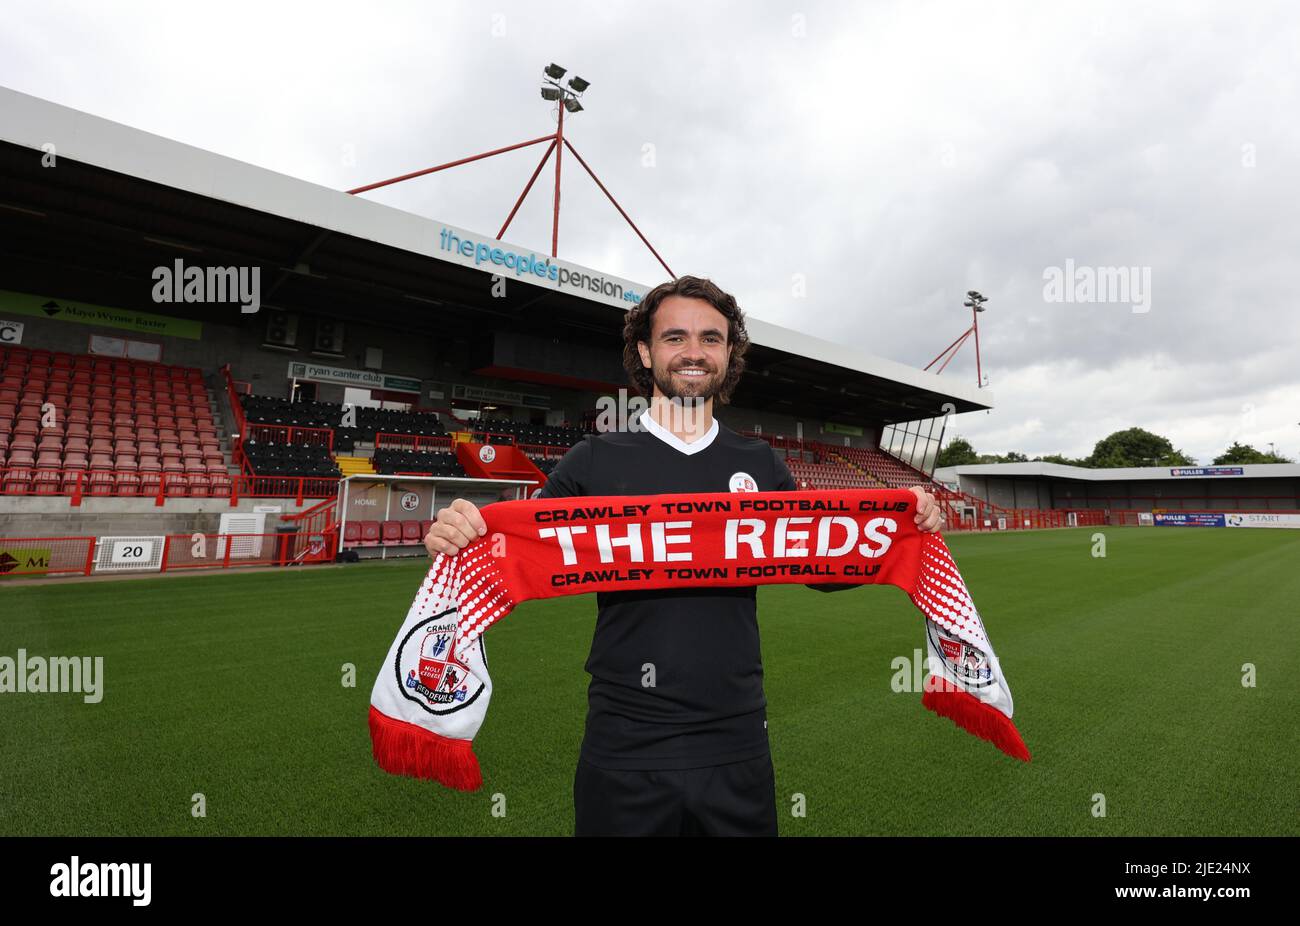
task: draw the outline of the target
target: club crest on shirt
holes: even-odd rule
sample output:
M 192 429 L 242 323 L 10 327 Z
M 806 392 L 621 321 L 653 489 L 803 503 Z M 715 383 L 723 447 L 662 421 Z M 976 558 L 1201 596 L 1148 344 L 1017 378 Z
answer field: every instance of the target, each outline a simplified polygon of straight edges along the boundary
M 404 696 L 434 714 L 450 713 L 474 701 L 485 687 L 467 665 L 453 656 L 453 645 L 457 624 L 457 612 L 452 610 L 423 621 L 411 629 L 400 645 L 395 667 L 400 688 Z
M 747 473 L 742 471 L 732 474 L 729 481 L 729 492 L 755 492 L 759 491 L 756 481 Z

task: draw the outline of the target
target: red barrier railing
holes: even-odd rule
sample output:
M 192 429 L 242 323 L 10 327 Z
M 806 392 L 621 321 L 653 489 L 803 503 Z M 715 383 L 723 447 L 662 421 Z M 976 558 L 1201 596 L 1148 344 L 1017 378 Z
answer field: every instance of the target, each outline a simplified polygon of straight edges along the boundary
M 515 444 L 516 440 L 515 435 L 508 433 L 483 430 L 471 430 L 471 441 L 479 443 Z M 491 438 L 503 438 L 494 442 Z
M 276 425 L 261 423 L 247 423 L 243 434 L 243 441 L 250 441 L 262 444 L 321 447 L 327 448 L 332 454 L 334 438 L 334 430 L 330 428 Z
M 448 435 L 436 435 L 438 436 L 400 434 L 389 432 L 377 432 L 375 436 L 375 449 L 398 449 L 415 451 L 426 450 L 451 450 L 453 445 L 453 438 Z
M 161 572 L 176 569 L 227 568 L 240 566 L 271 565 L 283 566 L 295 563 L 315 563 L 333 559 L 333 551 L 325 534 L 294 533 L 250 534 L 175 534 L 166 536 L 161 566 Z
M 221 369 L 226 383 L 227 397 L 234 421 L 234 427 L 230 438 L 232 462 L 243 471 L 247 468 L 242 449 L 242 442 L 247 424 L 243 409 L 238 397 L 240 393 L 237 389 L 236 382 L 231 376 L 229 364 L 225 364 Z M 252 394 L 250 385 L 245 394 Z
M 330 498 L 337 494 L 338 479 L 333 477 L 267 476 L 107 470 L 66 470 L 32 467 L 0 467 L 0 496 L 67 496 L 72 507 L 80 506 L 85 497 L 152 497 L 156 506 L 163 506 L 167 498 L 229 498 L 231 507 L 236 506 L 240 498 L 293 498 L 300 507 L 307 500 Z
M 527 444 L 518 444 L 518 448 L 525 453 L 535 455 L 540 454 L 544 459 L 557 458 L 562 458 L 572 448 L 547 445 Z
M 414 451 L 429 450 L 451 450 L 454 446 L 454 438 L 449 435 L 432 436 L 400 434 L 389 432 L 377 432 L 375 439 L 376 449 L 398 449 Z M 516 444 L 521 451 L 547 458 L 561 458 L 572 448 L 536 444 Z M 494 432 L 471 431 L 461 433 L 469 433 L 477 440 L 482 436 L 509 437 L 511 443 L 515 443 L 513 436 Z
M 339 479 L 334 477 L 263 476 L 254 475 L 243 475 L 232 478 L 231 505 L 235 505 L 239 497 L 256 497 L 295 498 L 297 505 L 301 506 L 305 500 L 330 498 L 337 495 Z
M 281 521 L 299 525 L 302 532 L 307 535 L 324 537 L 327 546 L 331 552 L 337 549 L 338 517 L 338 495 L 329 498 L 302 512 L 281 515 Z
M 938 499 L 945 518 L 944 531 L 989 531 L 1103 526 L 1108 523 L 1108 511 L 1104 509 L 999 509 L 995 511 L 977 507 L 973 515 L 967 513 L 971 506 L 963 504 L 956 504 L 947 499 Z
M 75 573 L 90 575 L 93 567 L 96 537 L 0 537 L 0 585 L 5 576 L 41 575 Z

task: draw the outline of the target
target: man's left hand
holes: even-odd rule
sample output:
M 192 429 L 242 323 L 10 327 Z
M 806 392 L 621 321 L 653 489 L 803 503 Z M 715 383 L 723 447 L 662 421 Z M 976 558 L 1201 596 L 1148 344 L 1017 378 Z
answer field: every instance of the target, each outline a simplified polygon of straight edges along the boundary
M 914 486 L 909 490 L 915 492 L 918 498 L 917 513 L 914 520 L 921 532 L 930 532 L 937 531 L 943 523 L 943 517 L 941 509 L 933 495 L 920 486 Z

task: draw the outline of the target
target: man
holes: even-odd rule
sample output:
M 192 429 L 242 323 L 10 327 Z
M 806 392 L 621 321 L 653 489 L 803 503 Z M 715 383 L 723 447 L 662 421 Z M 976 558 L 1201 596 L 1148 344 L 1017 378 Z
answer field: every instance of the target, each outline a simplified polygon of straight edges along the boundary
M 755 586 L 740 588 L 661 590 L 597 594 L 598 617 L 586 670 L 590 673 L 589 710 L 574 786 L 575 835 L 777 835 L 774 774 L 767 734 Z M 713 400 L 726 404 L 740 378 L 749 341 L 743 315 L 733 298 L 708 280 L 688 276 L 656 287 L 626 316 L 623 361 L 633 386 L 651 402 L 633 429 L 587 436 L 556 465 L 539 497 L 796 490 L 784 460 L 764 441 L 742 437 L 713 418 Z M 454 554 L 488 530 L 476 506 L 460 498 L 441 510 L 425 541 L 430 553 Z M 919 501 L 916 521 L 923 531 L 938 529 L 941 514 L 932 496 L 915 486 Z M 837 591 L 854 585 L 811 585 L 821 591 Z

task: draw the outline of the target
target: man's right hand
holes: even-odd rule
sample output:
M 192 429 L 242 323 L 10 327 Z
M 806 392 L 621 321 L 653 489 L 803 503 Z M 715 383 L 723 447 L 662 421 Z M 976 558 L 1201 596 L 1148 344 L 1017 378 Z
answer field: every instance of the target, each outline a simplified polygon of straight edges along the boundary
M 454 556 L 462 549 L 475 540 L 486 534 L 487 528 L 484 520 L 477 507 L 467 500 L 461 498 L 453 501 L 450 506 L 439 509 L 435 522 L 424 539 L 424 543 L 430 554 L 435 556 L 440 553 Z

